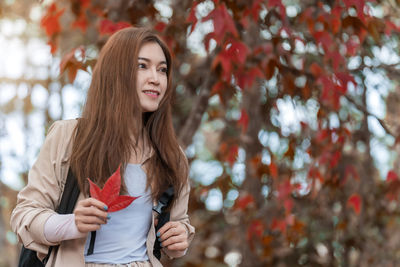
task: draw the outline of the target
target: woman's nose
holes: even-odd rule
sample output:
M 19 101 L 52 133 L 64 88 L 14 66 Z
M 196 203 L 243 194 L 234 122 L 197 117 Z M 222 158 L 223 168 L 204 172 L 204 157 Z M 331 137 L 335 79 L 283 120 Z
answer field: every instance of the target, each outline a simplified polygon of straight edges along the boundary
M 149 81 L 150 82 L 158 85 L 159 84 L 159 80 L 158 73 L 156 68 L 151 68 L 150 71 L 149 76 L 150 74 Z

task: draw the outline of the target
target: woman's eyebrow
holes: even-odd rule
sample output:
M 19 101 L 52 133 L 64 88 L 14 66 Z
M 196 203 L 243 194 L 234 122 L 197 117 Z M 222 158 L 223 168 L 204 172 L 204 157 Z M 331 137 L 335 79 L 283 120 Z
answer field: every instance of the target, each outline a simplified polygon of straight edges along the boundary
M 151 60 L 147 58 L 142 57 L 138 57 L 138 60 L 143 60 L 147 62 L 151 62 Z M 157 64 L 167 64 L 167 62 L 165 61 L 161 61 Z

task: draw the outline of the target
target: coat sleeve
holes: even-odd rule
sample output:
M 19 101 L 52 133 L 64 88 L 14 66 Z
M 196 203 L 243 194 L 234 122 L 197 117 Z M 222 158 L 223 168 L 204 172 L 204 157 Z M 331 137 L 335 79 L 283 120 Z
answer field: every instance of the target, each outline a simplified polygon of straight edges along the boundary
M 56 165 L 62 151 L 62 140 L 65 140 L 65 131 L 63 128 L 63 122 L 56 122 L 50 127 L 46 138 L 36 161 L 30 170 L 28 176 L 28 183 L 19 193 L 17 197 L 17 204 L 12 213 L 10 223 L 13 230 L 16 233 L 19 240 L 27 248 L 38 252 L 39 259 L 47 255 L 49 246 L 58 245 L 47 240 L 44 235 L 44 226 L 46 221 L 51 215 L 55 214 L 55 209 L 58 204 L 61 193 L 61 179 L 56 171 Z
M 188 213 L 188 207 L 190 191 L 190 182 L 188 177 L 186 184 L 183 189 L 180 193 L 177 200 L 176 200 L 174 205 L 171 209 L 170 216 L 170 221 L 178 221 L 182 223 L 185 227 L 187 231 L 188 235 L 188 240 L 189 246 L 193 239 L 195 234 L 195 229 L 190 223 Z M 175 251 L 171 251 L 166 248 L 162 250 L 166 254 L 167 254 L 169 258 L 174 258 L 182 256 L 186 254 L 186 250 L 183 254 L 181 253 L 176 253 Z

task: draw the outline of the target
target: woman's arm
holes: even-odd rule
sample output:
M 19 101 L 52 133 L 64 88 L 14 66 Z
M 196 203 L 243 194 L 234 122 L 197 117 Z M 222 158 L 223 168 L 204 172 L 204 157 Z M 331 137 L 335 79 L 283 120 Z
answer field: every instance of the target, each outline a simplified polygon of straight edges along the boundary
M 78 238 L 90 231 L 100 227 L 99 225 L 106 222 L 107 213 L 104 210 L 104 203 L 91 198 L 79 200 L 72 216 L 61 216 L 54 211 L 59 203 L 66 178 L 68 170 L 68 166 L 67 161 L 69 157 L 67 151 L 71 146 L 72 142 L 72 135 L 76 124 L 76 120 L 70 120 L 68 121 L 57 121 L 50 127 L 46 138 L 36 161 L 29 172 L 28 179 L 28 184 L 19 192 L 17 200 L 17 204 L 12 213 L 10 223 L 13 230 L 18 236 L 19 241 L 23 243 L 25 247 L 38 252 L 38 257 L 43 257 L 47 255 L 49 246 L 57 245 L 63 240 Z M 74 233 L 72 236 L 67 232 L 72 230 Z M 58 233 L 51 233 L 54 231 L 58 231 Z
M 47 240 L 54 243 L 60 242 L 64 240 L 76 239 L 85 237 L 88 233 L 80 233 L 75 223 L 75 214 L 54 214 L 49 217 L 44 226 L 44 234 Z
M 49 242 L 44 235 L 44 227 L 45 223 L 49 217 L 57 213 L 54 211 L 60 200 L 62 179 L 66 177 L 61 177 L 58 164 L 64 153 L 66 140 L 70 139 L 66 132 L 65 122 L 60 121 L 54 123 L 50 128 L 46 138 L 36 161 L 30 170 L 28 176 L 28 184 L 19 192 L 17 200 L 17 204 L 12 213 L 10 223 L 13 230 L 18 236 L 19 241 L 23 243 L 25 247 L 36 251 L 43 255 L 47 254 L 49 246 L 57 245 L 57 243 Z
M 54 214 L 49 217 L 44 226 L 44 232 L 46 239 L 50 242 L 60 242 L 64 240 L 76 239 L 85 237 L 88 232 L 99 230 L 102 224 L 107 223 L 108 216 L 107 218 L 106 205 L 102 202 L 93 198 L 89 198 L 78 201 L 73 214 Z

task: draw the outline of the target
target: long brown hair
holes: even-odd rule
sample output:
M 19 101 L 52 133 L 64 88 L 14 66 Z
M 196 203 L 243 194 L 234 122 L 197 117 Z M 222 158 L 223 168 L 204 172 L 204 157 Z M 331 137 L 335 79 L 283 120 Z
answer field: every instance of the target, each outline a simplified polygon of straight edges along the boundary
M 151 186 L 153 199 L 158 199 L 169 184 L 174 186 L 175 196 L 181 191 L 187 180 L 188 166 L 186 159 L 180 148 L 172 125 L 171 104 L 174 93 L 171 87 L 172 58 L 168 48 L 160 38 L 148 29 L 131 27 L 119 31 L 112 35 L 101 50 L 98 60 L 94 68 L 92 78 L 82 116 L 75 129 L 76 134 L 71 154 L 70 163 L 82 192 L 88 195 L 88 186 L 86 178 L 90 178 L 100 186 L 104 185 L 107 178 L 117 169 L 120 164 L 122 173 L 131 156 L 132 151 L 136 152 L 138 137 L 142 134 L 148 139 L 153 152 L 146 164 L 147 176 L 147 186 Z M 155 42 L 159 44 L 166 56 L 168 84 L 166 92 L 156 111 L 142 114 L 142 110 L 136 88 L 137 62 L 138 54 L 142 45 L 149 42 Z

